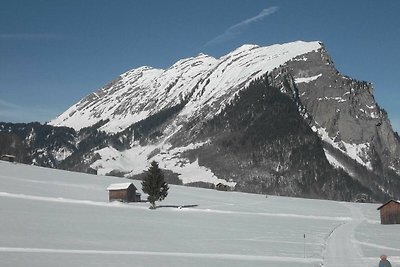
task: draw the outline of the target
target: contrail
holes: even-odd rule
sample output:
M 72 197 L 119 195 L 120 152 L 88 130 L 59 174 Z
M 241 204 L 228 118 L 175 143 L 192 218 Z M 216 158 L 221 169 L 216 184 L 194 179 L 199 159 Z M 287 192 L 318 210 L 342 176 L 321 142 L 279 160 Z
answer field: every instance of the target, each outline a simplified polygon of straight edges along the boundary
M 276 12 L 279 8 L 275 6 L 274 6 L 262 10 L 259 14 L 253 17 L 246 19 L 241 22 L 230 27 L 225 31 L 221 34 L 209 41 L 204 45 L 206 47 L 212 45 L 213 45 L 227 41 L 232 39 L 238 35 L 242 32 L 251 24 L 255 22 L 259 21 L 272 14 Z

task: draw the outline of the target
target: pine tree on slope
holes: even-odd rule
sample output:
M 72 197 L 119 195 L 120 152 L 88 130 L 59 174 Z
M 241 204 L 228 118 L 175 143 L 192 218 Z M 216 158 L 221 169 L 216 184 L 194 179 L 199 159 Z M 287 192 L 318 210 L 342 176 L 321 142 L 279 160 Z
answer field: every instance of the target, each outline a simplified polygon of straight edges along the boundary
M 165 182 L 163 174 L 156 161 L 152 161 L 150 168 L 145 172 L 146 174 L 142 182 L 142 191 L 148 194 L 147 200 L 151 203 L 150 209 L 156 209 L 155 201 L 161 201 L 167 197 L 169 188 L 167 183 Z

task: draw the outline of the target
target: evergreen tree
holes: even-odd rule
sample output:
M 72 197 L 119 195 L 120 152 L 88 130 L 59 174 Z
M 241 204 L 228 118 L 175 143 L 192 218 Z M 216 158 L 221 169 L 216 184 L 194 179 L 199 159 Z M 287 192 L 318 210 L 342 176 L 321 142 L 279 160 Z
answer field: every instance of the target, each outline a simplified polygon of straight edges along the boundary
M 156 209 L 155 201 L 161 201 L 167 197 L 169 188 L 167 183 L 165 182 L 163 174 L 156 161 L 152 161 L 150 168 L 145 172 L 146 174 L 142 181 L 142 191 L 148 194 L 147 200 L 151 203 L 150 209 Z

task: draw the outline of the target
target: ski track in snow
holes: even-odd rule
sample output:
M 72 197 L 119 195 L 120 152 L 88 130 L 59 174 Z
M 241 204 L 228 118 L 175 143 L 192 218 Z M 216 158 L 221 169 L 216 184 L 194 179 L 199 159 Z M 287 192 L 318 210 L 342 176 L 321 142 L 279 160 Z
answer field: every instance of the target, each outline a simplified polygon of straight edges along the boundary
M 389 250 L 396 251 L 400 251 L 400 248 L 396 248 L 380 245 L 375 244 L 371 243 L 358 241 L 354 241 L 355 243 L 365 246 L 376 248 L 378 248 L 382 250 Z
M 360 210 L 356 207 L 348 203 L 343 203 L 343 205 L 349 209 L 352 216 L 352 220 L 344 223 L 335 228 L 332 232 L 328 238 L 323 258 L 324 258 L 324 267 L 339 267 L 344 266 L 363 267 L 367 266 L 361 250 L 360 243 L 356 241 L 354 236 L 356 228 L 365 220 L 364 216 Z
M 10 193 L 4 192 L 0 192 L 0 197 L 4 197 L 21 199 L 37 201 L 55 202 L 59 203 L 76 204 L 84 205 L 101 206 L 106 207 L 129 208 L 148 208 L 146 207 L 136 206 L 124 203 L 116 202 L 103 202 L 87 200 L 81 200 L 71 199 L 59 197 L 46 197 L 30 195 L 20 194 Z
M 288 262 L 309 263 L 320 262 L 322 259 L 314 258 L 284 257 L 280 256 L 265 256 L 255 255 L 233 254 L 224 254 L 202 253 L 169 252 L 143 251 L 131 251 L 109 250 L 87 250 L 65 249 L 32 248 L 4 247 L 0 247 L 0 252 L 25 253 L 40 253 L 47 254 L 45 253 L 58 254 L 74 254 L 115 255 L 150 256 L 173 257 L 201 258 L 212 259 L 225 259 L 234 260 L 249 261 L 282 262 Z
M 322 216 L 306 215 L 294 214 L 278 213 L 274 213 L 258 212 L 260 213 L 254 212 L 248 212 L 228 211 L 222 210 L 206 209 L 202 209 L 203 211 L 208 212 L 218 213 L 229 214 L 233 214 L 254 215 L 265 216 L 276 217 L 295 218 L 310 219 L 315 220 L 319 220 L 348 221 L 352 219 L 348 217 L 338 217 Z
M 87 205 L 107 207 L 126 208 L 131 208 L 146 209 L 149 207 L 141 205 L 131 204 L 116 202 L 102 202 L 87 200 L 80 200 L 63 198 L 53 197 L 46 197 L 12 193 L 0 192 L 0 197 L 5 197 L 23 199 L 37 201 L 42 201 L 62 203 Z M 296 218 L 316 220 L 348 221 L 352 218 L 346 217 L 334 217 L 324 216 L 302 215 L 297 214 L 275 213 L 255 212 L 229 211 L 219 210 L 204 208 L 186 208 L 184 209 L 178 209 L 184 212 L 208 212 L 223 214 L 236 214 L 254 216 L 280 217 L 289 218 Z

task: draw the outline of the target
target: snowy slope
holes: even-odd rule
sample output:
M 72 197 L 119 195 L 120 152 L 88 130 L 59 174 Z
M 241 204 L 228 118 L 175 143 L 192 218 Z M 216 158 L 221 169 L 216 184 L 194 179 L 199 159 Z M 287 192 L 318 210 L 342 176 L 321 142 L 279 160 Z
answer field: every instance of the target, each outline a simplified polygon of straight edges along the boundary
M 344 266 L 348 262 L 352 266 L 376 266 L 380 253 L 387 253 L 394 267 L 400 265 L 400 225 L 380 225 L 378 219 L 377 204 L 359 204 L 328 201 L 257 195 L 172 186 L 168 197 L 157 210 L 148 210 L 148 203 L 109 203 L 106 188 L 111 183 L 129 181 L 121 178 L 89 175 L 0 162 L 0 205 L 2 213 L 0 217 L 0 266 L 7 266 L 139 266 L 295 266 L 319 266 L 320 262 L 327 266 Z M 197 207 L 177 209 L 173 206 L 198 205 Z M 134 181 L 135 185 L 140 189 L 140 182 Z
M 167 169 L 179 174 L 179 178 L 184 184 L 201 181 L 213 184 L 221 183 L 234 187 L 236 183 L 227 181 L 223 179 L 219 179 L 210 169 L 199 165 L 198 160 L 192 162 L 183 155 L 183 153 L 204 145 L 204 143 L 191 144 L 190 146 L 171 148 L 171 146 L 163 142 L 159 144 L 143 146 L 138 145 L 121 152 L 111 147 L 107 147 L 96 151 L 101 158 L 91 165 L 92 168 L 97 170 L 97 174 L 106 175 L 115 169 L 123 172 L 127 172 L 129 176 L 139 174 L 146 170 L 149 163 L 149 156 L 154 151 L 158 149 L 159 153 L 150 159 L 161 163 L 160 168 Z
M 180 116 L 184 118 L 195 116 L 212 116 L 217 112 L 241 89 L 252 80 L 281 65 L 295 57 L 321 48 L 321 44 L 317 42 L 306 42 L 298 41 L 291 43 L 261 47 L 254 45 L 244 45 L 230 53 L 218 59 L 202 54 L 195 57 L 184 59 L 177 62 L 169 68 L 165 70 L 143 67 L 131 70 L 121 75 L 114 81 L 86 97 L 48 124 L 58 126 L 67 126 L 78 130 L 84 127 L 90 126 L 101 120 L 111 119 L 101 129 L 113 133 L 122 131 L 130 125 L 164 109 L 178 104 L 184 101 L 188 101 Z

